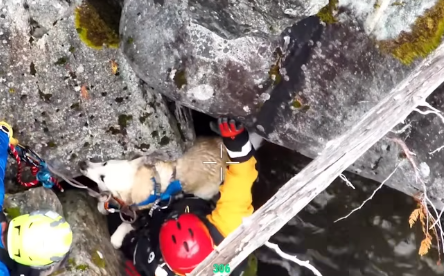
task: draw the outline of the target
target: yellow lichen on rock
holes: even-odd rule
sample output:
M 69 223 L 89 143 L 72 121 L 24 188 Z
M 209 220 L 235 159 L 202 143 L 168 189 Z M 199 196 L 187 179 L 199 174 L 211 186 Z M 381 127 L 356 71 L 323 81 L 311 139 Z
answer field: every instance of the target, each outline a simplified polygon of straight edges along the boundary
M 331 24 L 337 22 L 336 18 L 334 16 L 335 13 L 338 7 L 337 8 L 338 2 L 338 0 L 329 0 L 329 3 L 320 10 L 317 14 L 320 20 L 327 24 Z
M 444 31 L 444 0 L 438 0 L 437 4 L 433 7 L 425 12 L 425 14 L 417 19 L 412 27 L 412 31 L 408 33 L 403 31 L 395 40 L 388 40 L 377 42 L 383 52 L 391 53 L 395 57 L 403 63 L 407 65 L 411 64 L 414 60 L 421 57 L 424 58 L 440 45 Z
M 119 44 L 119 37 L 117 33 L 105 23 L 105 22 L 100 16 L 92 5 L 87 3 L 88 2 L 84 2 L 76 8 L 75 13 L 75 26 L 81 40 L 88 46 L 95 49 L 102 49 L 104 44 L 105 45 L 111 48 L 118 48 Z

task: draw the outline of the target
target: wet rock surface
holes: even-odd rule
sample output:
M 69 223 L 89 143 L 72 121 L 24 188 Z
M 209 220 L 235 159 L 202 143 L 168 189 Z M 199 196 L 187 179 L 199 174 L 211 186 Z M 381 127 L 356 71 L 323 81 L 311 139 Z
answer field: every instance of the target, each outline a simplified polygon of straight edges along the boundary
M 176 122 L 161 95 L 154 92 L 135 75 L 118 49 L 104 47 L 100 50 L 88 47 L 80 39 L 79 34 L 86 31 L 75 27 L 75 10 L 82 1 L 45 1 L 0 1 L 0 8 L 0 92 L 2 96 L 0 100 L 0 119 L 12 124 L 18 139 L 32 148 L 57 169 L 72 176 L 78 175 L 77 162 L 83 159 L 92 158 L 99 159 L 126 158 L 136 154 L 146 154 L 153 150 L 161 149 L 173 157 L 181 153 L 183 144 Z M 112 67 L 112 60 L 118 64 L 118 71 L 114 73 Z M 14 166 L 10 166 L 8 178 L 12 179 Z
M 229 114 L 238 117 L 251 129 L 257 131 L 271 142 L 293 149 L 311 158 L 318 156 L 328 142 L 343 134 L 384 97 L 416 67 L 419 59 L 407 66 L 389 53 L 381 51 L 378 42 L 373 35 L 381 39 L 393 39 L 403 31 L 410 31 L 416 18 L 438 2 L 431 1 L 399 7 L 399 15 L 394 6 L 378 5 L 375 1 L 360 5 L 350 1 L 339 1 L 339 9 L 334 12 L 336 22 L 332 24 L 321 22 L 317 16 L 308 16 L 317 12 L 311 10 L 292 23 L 285 21 L 276 32 L 265 31 L 253 16 L 251 21 L 245 22 L 231 14 L 240 9 L 247 15 L 256 1 L 244 6 L 241 1 L 223 6 L 226 2 L 209 1 L 204 5 L 195 1 L 141 1 L 127 0 L 124 7 L 119 31 L 126 42 L 121 45 L 123 52 L 136 73 L 157 91 L 189 107 L 213 116 Z M 411 164 L 403 157 L 402 148 L 390 140 L 382 139 L 348 169 L 363 176 L 381 182 L 391 173 L 400 161 L 402 168 L 386 184 L 410 195 L 416 194 L 423 189 L 414 179 Z M 444 202 L 444 190 L 440 172 L 444 169 L 439 160 L 442 156 L 430 156 L 429 152 L 444 144 L 444 139 L 438 138 L 443 125 L 435 118 L 412 114 L 409 118 L 415 131 L 410 131 L 408 137 L 400 135 L 417 155 L 417 165 L 422 164 L 423 177 L 429 182 L 431 199 L 440 207 Z M 440 108 L 441 88 L 434 93 L 436 107 Z M 427 125 L 426 131 L 419 127 L 418 120 Z M 383 22 L 387 23 L 387 29 L 383 28 Z M 242 29 L 247 24 L 249 30 Z
M 65 263 L 60 266 L 41 271 L 41 276 L 48 275 L 63 275 L 67 276 L 76 275 L 88 276 L 97 275 L 124 275 L 121 254 L 113 248 L 110 242 L 110 236 L 108 232 L 106 218 L 96 211 L 96 202 L 83 191 L 73 190 L 69 190 L 58 196 L 50 190 L 40 187 L 23 192 L 7 195 L 4 208 L 9 218 L 11 218 L 37 210 L 49 209 L 57 212 L 63 216 L 71 226 L 74 235 L 72 250 Z

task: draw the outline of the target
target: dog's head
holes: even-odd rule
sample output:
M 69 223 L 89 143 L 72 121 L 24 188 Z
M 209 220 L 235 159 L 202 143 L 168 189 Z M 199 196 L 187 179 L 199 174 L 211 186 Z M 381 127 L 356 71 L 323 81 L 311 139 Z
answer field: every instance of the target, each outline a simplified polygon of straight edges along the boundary
M 137 158 L 133 160 L 111 160 L 104 162 L 99 162 L 83 161 L 79 162 L 79 167 L 82 174 L 97 183 L 101 191 L 123 191 L 130 190 L 133 184 L 135 175 L 142 162 L 142 158 Z

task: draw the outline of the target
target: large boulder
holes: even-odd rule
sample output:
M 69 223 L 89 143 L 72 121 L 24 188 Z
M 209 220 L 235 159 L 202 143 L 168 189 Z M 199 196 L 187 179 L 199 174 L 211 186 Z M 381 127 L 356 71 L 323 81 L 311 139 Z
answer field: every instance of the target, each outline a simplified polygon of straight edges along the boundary
M 11 219 L 21 214 L 26 214 L 33 211 L 46 209 L 55 211 L 64 216 L 72 228 L 74 236 L 72 250 L 66 262 L 60 267 L 55 266 L 49 269 L 42 271 L 41 276 L 46 275 L 80 276 L 107 275 L 111 276 L 118 275 L 124 275 L 122 258 L 121 254 L 112 247 L 107 227 L 106 218 L 97 212 L 95 201 L 83 191 L 69 190 L 62 194 L 59 199 L 56 194 L 50 190 L 41 187 L 28 190 L 21 193 L 11 194 L 7 195 L 5 202 L 5 210 L 9 218 Z
M 276 74 L 276 64 L 280 59 L 278 47 L 283 45 L 277 35 L 283 27 L 317 12 L 328 1 L 257 1 L 261 3 L 246 0 L 233 3 L 226 1 L 185 1 L 181 0 L 165 1 L 136 1 L 130 0 L 125 2 L 120 27 L 122 39 L 121 47 L 137 74 L 154 89 L 185 105 L 206 113 L 222 114 L 235 109 L 237 115 L 247 115 L 256 110 L 261 101 L 267 98 L 270 86 L 274 81 L 268 73 Z
M 97 3 L 111 3 L 115 1 L 96 1 L 92 2 L 43 0 L 39 1 L 20 1 L 0 1 L 0 94 L 0 120 L 5 120 L 12 124 L 20 141 L 30 146 L 55 168 L 71 176 L 79 175 L 77 164 L 79 160 L 89 158 L 109 159 L 114 158 L 125 158 L 133 155 L 148 154 L 154 150 L 160 150 L 172 157 L 179 155 L 183 148 L 183 141 L 176 121 L 161 94 L 155 92 L 137 77 L 117 48 L 119 42 L 118 31 L 119 15 L 118 5 L 97 6 Z M 112 14 L 117 25 L 107 22 L 98 10 Z M 8 179 L 12 178 L 13 170 L 9 171 Z
M 126 0 L 120 26 L 121 48 L 137 75 L 157 91 L 189 107 L 214 116 L 228 114 L 239 117 L 247 125 L 274 143 L 296 150 L 311 158 L 316 158 L 328 142 L 345 132 L 413 70 L 420 60 L 438 46 L 443 33 L 442 25 L 444 21 L 444 2 L 434 0 L 400 3 L 343 0 L 337 1 L 311 1 L 311 9 L 301 1 L 292 3 L 299 7 L 291 18 L 277 15 L 281 8 L 273 6 L 278 2 L 244 1 L 229 2 L 225 1 L 146 1 Z M 429 194 L 436 203 L 444 203 L 444 187 L 440 172 L 444 170 L 441 160 L 444 153 L 440 152 L 432 156 L 428 153 L 444 144 L 444 140 L 439 134 L 443 125 L 438 117 L 413 114 L 406 123 L 412 122 L 404 139 L 411 150 L 417 153 L 417 164 L 424 178 L 430 185 Z M 403 161 L 403 167 L 386 184 L 412 195 L 423 189 L 421 184 L 414 181 L 411 164 L 402 155 L 402 149 L 390 140 L 381 140 L 348 169 L 363 176 L 382 182 L 390 173 L 399 161 Z M 441 88 L 432 95 L 439 108 L 442 98 Z

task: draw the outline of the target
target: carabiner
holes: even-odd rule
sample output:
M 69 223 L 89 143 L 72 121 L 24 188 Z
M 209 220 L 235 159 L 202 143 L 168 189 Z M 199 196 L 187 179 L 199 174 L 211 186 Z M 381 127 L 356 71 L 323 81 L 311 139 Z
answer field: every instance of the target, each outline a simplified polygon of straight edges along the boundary
M 136 211 L 130 206 L 129 205 L 125 205 L 120 208 L 120 214 L 119 212 L 120 217 L 123 222 L 126 222 L 131 224 L 136 221 L 137 217 Z M 123 215 L 125 215 L 130 218 L 129 220 L 125 219 Z
M 15 147 L 19 155 L 21 160 L 29 165 L 35 166 L 36 167 L 40 167 L 40 165 L 43 161 L 40 157 L 39 155 L 38 155 L 27 146 L 24 146 L 20 144 L 19 144 Z

